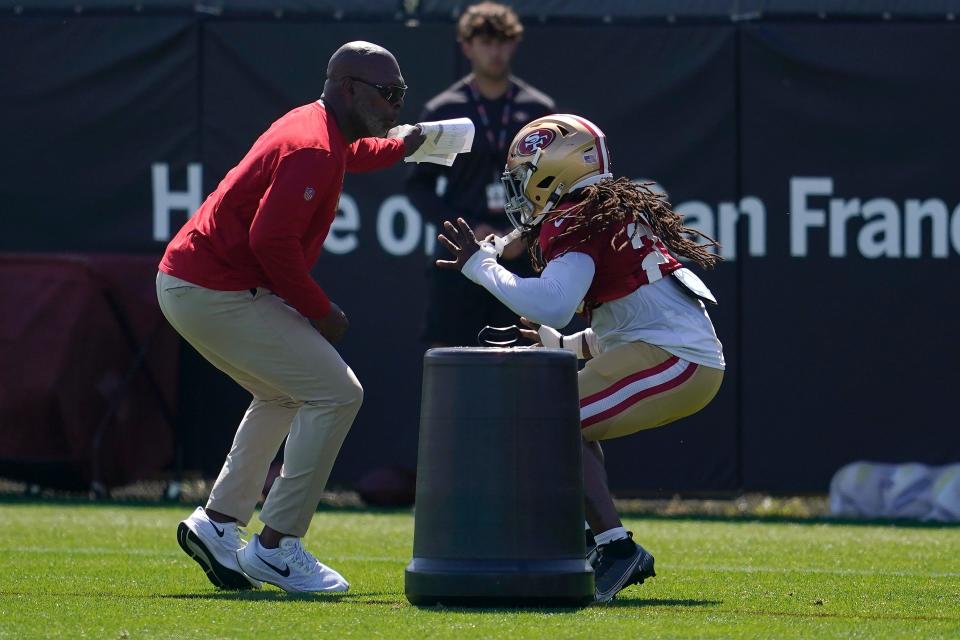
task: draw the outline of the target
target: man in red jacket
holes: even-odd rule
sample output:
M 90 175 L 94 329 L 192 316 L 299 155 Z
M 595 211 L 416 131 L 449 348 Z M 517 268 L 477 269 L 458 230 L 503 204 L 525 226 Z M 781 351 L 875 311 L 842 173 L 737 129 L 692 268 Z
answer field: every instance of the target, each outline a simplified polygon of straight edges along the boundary
M 396 60 L 388 50 L 366 42 L 350 42 L 332 54 L 321 100 L 292 110 L 274 123 L 254 144 L 168 245 L 159 267 L 157 290 L 161 309 L 172 326 L 209 361 L 254 395 L 207 503 L 178 525 L 178 542 L 219 588 L 256 589 L 263 580 L 289 591 L 321 592 L 344 591 L 350 586 L 340 574 L 316 560 L 301 544 L 341 445 L 361 405 L 363 390 L 355 375 L 333 346 L 348 329 L 348 318 L 309 275 L 335 216 L 345 171 L 362 172 L 391 166 L 416 150 L 424 140 L 418 126 L 402 126 L 394 131 L 406 88 Z M 251 519 L 270 465 L 285 437 L 284 466 L 265 500 L 260 518 L 266 526 L 245 545 L 237 528 Z

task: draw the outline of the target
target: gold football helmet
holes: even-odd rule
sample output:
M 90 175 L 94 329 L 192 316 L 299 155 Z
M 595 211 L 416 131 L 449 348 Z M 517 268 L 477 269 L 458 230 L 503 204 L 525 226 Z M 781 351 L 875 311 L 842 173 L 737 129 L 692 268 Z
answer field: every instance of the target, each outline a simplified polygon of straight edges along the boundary
M 515 228 L 522 231 L 535 227 L 565 194 L 612 176 L 605 136 L 597 126 L 584 118 L 570 114 L 553 114 L 533 121 L 523 127 L 513 140 L 509 149 L 506 166 L 501 179 L 505 187 L 507 196 L 506 212 Z

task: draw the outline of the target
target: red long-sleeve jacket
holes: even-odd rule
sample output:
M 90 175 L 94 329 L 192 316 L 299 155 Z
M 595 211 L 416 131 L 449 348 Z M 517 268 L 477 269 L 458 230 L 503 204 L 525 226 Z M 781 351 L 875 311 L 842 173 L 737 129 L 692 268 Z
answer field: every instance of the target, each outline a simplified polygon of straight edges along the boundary
M 403 158 L 405 150 L 402 139 L 363 138 L 348 146 L 333 117 L 319 101 L 294 109 L 280 118 L 259 138 L 239 164 L 229 171 L 214 191 L 170 242 L 159 265 L 161 271 L 203 287 L 225 291 L 237 291 L 262 286 L 270 289 L 308 318 L 322 317 L 330 310 L 330 300 L 310 275 L 335 215 L 345 171 L 362 172 L 391 166 Z

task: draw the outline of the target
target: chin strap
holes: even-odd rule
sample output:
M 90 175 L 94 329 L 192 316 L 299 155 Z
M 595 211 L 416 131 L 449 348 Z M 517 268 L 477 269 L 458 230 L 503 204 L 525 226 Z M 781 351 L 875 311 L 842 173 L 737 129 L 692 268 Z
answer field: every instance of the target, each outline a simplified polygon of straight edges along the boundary
M 546 216 L 555 206 L 559 201 L 565 185 L 561 182 L 548 199 L 547 203 L 545 205 L 537 215 L 524 223 L 528 228 L 532 229 L 542 222 Z

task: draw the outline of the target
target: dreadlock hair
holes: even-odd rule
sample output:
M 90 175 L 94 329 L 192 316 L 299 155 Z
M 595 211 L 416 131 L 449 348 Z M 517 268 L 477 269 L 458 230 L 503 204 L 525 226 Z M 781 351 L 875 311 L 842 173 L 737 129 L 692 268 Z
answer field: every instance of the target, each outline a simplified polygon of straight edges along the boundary
M 611 239 L 611 246 L 618 251 L 629 245 L 636 236 L 642 232 L 642 226 L 649 227 L 673 254 L 687 258 L 703 268 L 713 268 L 723 259 L 707 249 L 720 246 L 716 240 L 699 231 L 683 225 L 683 217 L 672 209 L 664 194 L 655 192 L 650 188 L 653 183 L 638 184 L 622 178 L 608 178 L 579 190 L 567 198 L 576 199 L 575 204 L 548 214 L 541 224 L 562 218 L 574 220 L 556 239 L 586 230 L 580 243 L 611 226 L 623 226 Z M 523 233 L 528 246 L 532 265 L 539 272 L 546 266 L 538 239 L 540 225 Z M 628 236 L 625 223 L 634 222 L 634 232 Z M 693 239 L 699 237 L 706 241 L 702 245 Z

